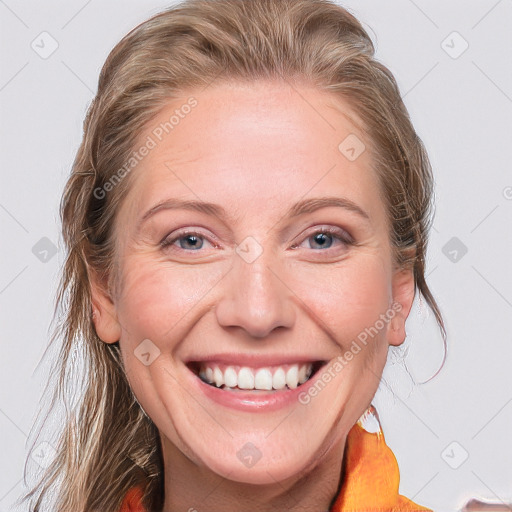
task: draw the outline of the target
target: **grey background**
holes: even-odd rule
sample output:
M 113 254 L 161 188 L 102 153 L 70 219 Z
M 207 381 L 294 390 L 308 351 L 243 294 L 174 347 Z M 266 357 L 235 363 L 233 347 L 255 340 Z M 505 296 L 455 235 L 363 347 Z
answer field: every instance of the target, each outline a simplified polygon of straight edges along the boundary
M 443 356 L 442 342 L 431 315 L 417 302 L 408 324 L 409 338 L 404 347 L 391 353 L 376 400 L 387 441 L 397 457 L 401 472 L 401 493 L 437 511 L 456 511 L 471 496 L 512 503 L 512 337 L 510 325 L 512 309 L 512 174 L 509 158 L 512 128 L 512 1 L 353 0 L 340 2 L 359 17 L 376 42 L 378 57 L 394 72 L 415 125 L 428 150 L 436 177 L 437 212 L 428 255 L 428 281 L 440 304 L 448 326 L 448 353 L 444 369 L 424 386 L 412 382 L 426 380 L 437 371 Z M 58 273 L 64 259 L 57 214 L 60 195 L 80 140 L 84 113 L 93 96 L 101 66 L 112 47 L 129 30 L 170 3 L 159 0 L 144 3 L 133 0 L 33 1 L 0 0 L 1 48 L 0 93 L 1 166 L 0 219 L 2 242 L 0 256 L 0 512 L 27 509 L 11 506 L 23 490 L 23 464 L 35 432 L 31 432 L 49 369 L 49 359 L 40 361 L 48 340 Z M 54 40 L 59 47 L 44 59 L 40 53 L 50 50 Z M 52 438 L 50 428 L 38 442 Z

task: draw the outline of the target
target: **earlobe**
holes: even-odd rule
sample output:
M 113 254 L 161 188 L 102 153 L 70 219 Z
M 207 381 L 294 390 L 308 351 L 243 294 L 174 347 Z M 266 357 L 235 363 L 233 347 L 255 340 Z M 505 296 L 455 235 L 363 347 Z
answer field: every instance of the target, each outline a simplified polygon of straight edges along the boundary
M 401 345 L 405 341 L 406 335 L 405 328 L 405 324 L 413 303 L 415 292 L 414 274 L 412 269 L 410 270 L 400 270 L 396 271 L 393 277 L 393 304 L 392 308 L 394 314 L 389 323 L 388 334 L 388 340 L 390 345 L 397 346 Z
M 117 314 L 115 306 L 110 296 L 105 290 L 103 285 L 99 280 L 97 274 L 88 267 L 88 272 L 90 281 L 91 289 L 92 317 L 96 332 L 99 338 L 106 343 L 114 343 L 120 340 L 121 333 L 121 328 L 117 318 Z

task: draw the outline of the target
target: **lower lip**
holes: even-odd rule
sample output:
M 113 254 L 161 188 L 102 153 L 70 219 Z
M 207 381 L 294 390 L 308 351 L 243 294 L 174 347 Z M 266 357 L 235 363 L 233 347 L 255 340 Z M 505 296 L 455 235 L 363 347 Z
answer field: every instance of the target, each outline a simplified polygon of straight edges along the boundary
M 300 404 L 299 399 L 299 395 L 308 390 L 315 382 L 321 373 L 322 366 L 314 376 L 303 384 L 294 389 L 289 389 L 270 391 L 266 392 L 262 391 L 255 392 L 251 391 L 234 391 L 224 390 L 208 384 L 204 382 L 194 373 L 188 369 L 188 373 L 193 377 L 193 384 L 200 392 L 213 401 L 223 406 L 247 412 L 268 412 L 278 410 L 296 404 Z

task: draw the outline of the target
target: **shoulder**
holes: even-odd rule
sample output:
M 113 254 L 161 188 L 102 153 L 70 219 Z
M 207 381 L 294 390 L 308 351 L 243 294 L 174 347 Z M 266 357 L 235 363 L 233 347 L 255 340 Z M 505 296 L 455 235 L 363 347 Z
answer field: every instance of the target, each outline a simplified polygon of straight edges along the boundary
M 354 512 L 371 510 L 377 512 L 412 512 L 421 511 L 432 512 L 431 510 L 419 505 L 399 494 L 400 475 L 397 461 L 392 451 L 386 443 L 377 412 L 374 406 L 370 406 L 352 428 L 347 437 L 344 455 L 344 478 L 340 492 L 330 512 Z

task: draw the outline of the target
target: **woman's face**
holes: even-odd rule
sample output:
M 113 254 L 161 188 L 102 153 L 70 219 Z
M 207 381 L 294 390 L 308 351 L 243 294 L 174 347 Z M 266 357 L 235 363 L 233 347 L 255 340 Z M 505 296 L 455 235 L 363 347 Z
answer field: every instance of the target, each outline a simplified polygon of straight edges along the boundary
M 142 157 L 129 178 L 134 180 L 118 214 L 116 229 L 121 289 L 112 302 L 94 286 L 95 324 L 99 337 L 109 343 L 119 339 L 126 371 L 136 397 L 161 432 L 164 443 L 199 466 L 238 482 L 273 483 L 309 470 L 335 450 L 373 398 L 390 344 L 398 345 L 404 340 L 404 323 L 414 295 L 412 273 L 394 270 L 389 237 L 389 226 L 376 175 L 372 172 L 370 151 L 358 129 L 343 115 L 349 106 L 332 95 L 310 88 L 264 82 L 216 85 L 172 101 L 143 131 L 134 150 Z M 305 383 L 310 368 L 314 373 Z

